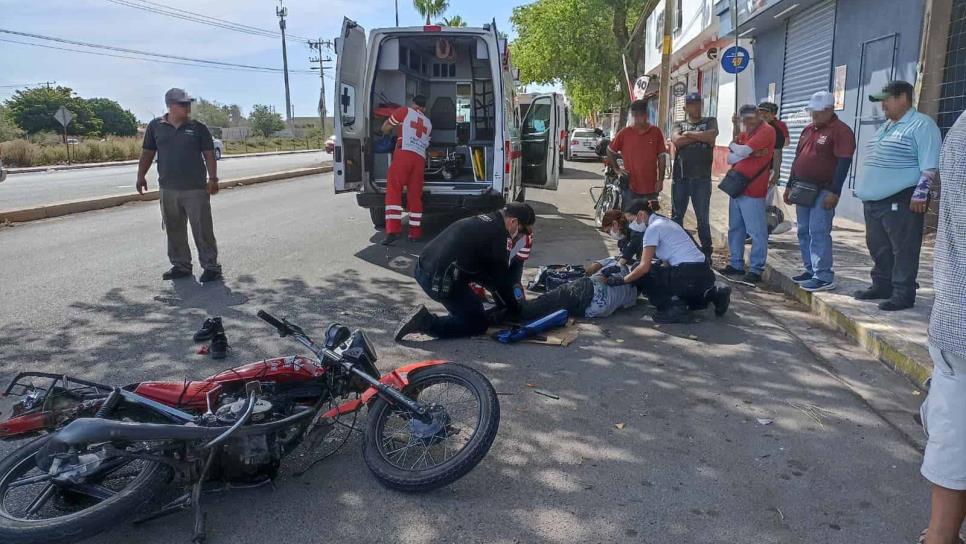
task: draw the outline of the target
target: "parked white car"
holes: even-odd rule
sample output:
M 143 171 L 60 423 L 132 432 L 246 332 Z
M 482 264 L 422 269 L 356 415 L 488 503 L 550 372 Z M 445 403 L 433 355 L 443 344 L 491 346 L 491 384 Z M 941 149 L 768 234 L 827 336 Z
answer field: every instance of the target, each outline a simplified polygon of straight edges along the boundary
M 7 175 L 7 171 L 4 167 L 2 161 L 2 159 L 0 159 L 0 183 L 1 183 L 6 180 Z
M 213 138 L 214 146 L 214 152 L 216 160 L 221 160 L 224 150 L 224 145 L 222 141 L 217 138 Z
M 601 139 L 604 135 L 600 129 L 582 128 L 576 128 L 572 132 L 570 140 L 569 153 L 569 160 L 580 159 L 598 159 L 596 148 Z

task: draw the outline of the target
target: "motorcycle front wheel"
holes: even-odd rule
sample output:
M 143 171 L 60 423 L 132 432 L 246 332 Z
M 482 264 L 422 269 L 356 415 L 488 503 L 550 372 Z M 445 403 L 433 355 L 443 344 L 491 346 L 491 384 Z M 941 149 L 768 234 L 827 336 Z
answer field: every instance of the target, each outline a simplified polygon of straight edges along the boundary
M 603 224 L 603 219 L 606 213 L 607 212 L 613 209 L 617 209 L 619 199 L 616 191 L 611 184 L 607 184 L 604 189 L 604 193 L 598 202 L 595 211 L 595 222 L 597 227 L 601 227 Z
M 103 531 L 131 518 L 143 508 L 170 478 L 171 472 L 167 466 L 153 461 L 120 459 L 105 461 L 100 469 L 93 470 L 76 483 L 56 482 L 50 479 L 48 473 L 36 465 L 36 454 L 51 437 L 47 435 L 27 443 L 0 461 L 0 542 L 7 544 L 43 543 L 48 544 L 74 542 Z
M 426 421 L 415 418 L 404 408 L 395 406 L 380 397 L 371 405 L 363 451 L 366 464 L 379 481 L 388 488 L 409 492 L 428 491 L 450 484 L 470 472 L 485 456 L 493 443 L 499 426 L 500 408 L 496 392 L 487 378 L 475 370 L 458 364 L 445 364 L 423 370 L 411 376 L 411 382 L 402 390 L 405 395 L 430 407 L 430 418 Z

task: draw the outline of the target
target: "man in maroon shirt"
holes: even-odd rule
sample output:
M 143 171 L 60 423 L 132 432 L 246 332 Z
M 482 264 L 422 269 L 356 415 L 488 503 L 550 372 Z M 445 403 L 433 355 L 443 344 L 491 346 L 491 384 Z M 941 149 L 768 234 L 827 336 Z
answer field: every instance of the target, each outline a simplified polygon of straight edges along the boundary
M 739 115 L 734 116 L 735 138 L 729 147 L 728 162 L 733 169 L 750 180 L 742 195 L 730 199 L 728 241 L 730 256 L 730 263 L 720 271 L 723 275 L 734 276 L 744 275 L 742 280 L 749 283 L 759 283 L 764 270 L 767 257 L 767 243 L 768 233 L 765 213 L 766 209 L 765 199 L 769 185 L 776 135 L 773 127 L 764 122 L 756 106 L 744 105 L 739 109 L 740 121 L 744 128 L 743 132 L 738 133 Z M 749 236 L 752 240 L 749 271 L 745 274 L 744 251 L 745 239 Z
M 608 162 L 621 175 L 626 175 L 629 179 L 629 187 L 624 190 L 622 197 L 622 206 L 625 211 L 634 200 L 657 200 L 662 189 L 666 169 L 667 149 L 664 135 L 660 128 L 649 123 L 647 109 L 647 101 L 638 99 L 631 104 L 630 110 L 633 126 L 622 128 L 607 148 Z M 616 153 L 621 153 L 624 169 L 619 168 L 616 159 Z
M 789 182 L 785 190 L 784 199 L 787 204 L 792 204 L 789 199 L 791 188 L 797 183 L 806 183 L 818 186 L 819 193 L 812 206 L 796 205 L 798 238 L 805 272 L 793 278 L 804 290 L 812 292 L 834 289 L 833 256 L 831 232 L 835 209 L 856 148 L 855 138 L 852 129 L 840 120 L 834 113 L 834 96 L 827 91 L 819 91 L 812 96 L 807 107 L 813 122 L 803 129 L 798 144 Z

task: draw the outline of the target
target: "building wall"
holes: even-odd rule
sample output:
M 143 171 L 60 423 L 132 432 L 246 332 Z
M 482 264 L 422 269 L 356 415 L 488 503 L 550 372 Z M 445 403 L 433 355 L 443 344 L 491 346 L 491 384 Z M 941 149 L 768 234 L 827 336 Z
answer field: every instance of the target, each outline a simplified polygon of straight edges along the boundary
M 766 100 L 769 95 L 769 84 L 775 83 L 775 91 L 774 102 L 780 104 L 781 99 L 784 58 L 786 25 L 782 24 L 755 36 L 752 53 L 755 58 L 757 68 L 754 82 L 755 96 L 758 102 Z
M 713 9 L 714 0 L 680 0 L 683 15 L 680 28 L 672 33 L 672 48 L 675 56 L 681 52 L 684 46 L 690 43 L 711 27 L 717 25 L 717 17 L 714 16 Z M 645 57 L 645 72 L 649 73 L 660 68 L 662 57 L 660 41 L 663 36 L 663 26 L 658 24 L 664 12 L 664 3 L 662 0 L 648 18 L 646 25 L 645 38 L 646 42 Z

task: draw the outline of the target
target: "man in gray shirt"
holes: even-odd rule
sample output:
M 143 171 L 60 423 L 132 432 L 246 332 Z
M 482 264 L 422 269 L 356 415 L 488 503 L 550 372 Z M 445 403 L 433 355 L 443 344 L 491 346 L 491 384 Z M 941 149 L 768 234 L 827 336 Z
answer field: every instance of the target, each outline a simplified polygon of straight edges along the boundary
M 935 242 L 934 275 L 935 300 L 929 325 L 929 350 L 934 366 L 928 395 L 921 408 L 922 423 L 928 438 L 920 473 L 933 484 L 929 525 L 919 541 L 928 544 L 952 544 L 960 541 L 959 533 L 966 514 L 966 335 L 962 332 L 966 326 L 966 207 L 966 114 L 962 114 L 948 133 L 940 153 L 940 167 L 941 191 L 937 237 Z
M 136 188 L 142 194 L 147 188 L 146 175 L 156 155 L 158 159 L 158 179 L 163 226 L 167 234 L 168 254 L 172 267 L 162 275 L 162 279 L 169 280 L 190 276 L 192 272 L 192 257 L 187 235 L 187 224 L 190 224 L 200 263 L 204 271 L 199 279 L 203 283 L 222 279 L 222 270 L 217 258 L 217 246 L 213 230 L 210 196 L 219 191 L 213 139 L 209 130 L 203 123 L 190 119 L 192 98 L 183 89 L 173 88 L 164 95 L 168 111 L 165 115 L 150 122 L 146 130 L 139 164 Z

